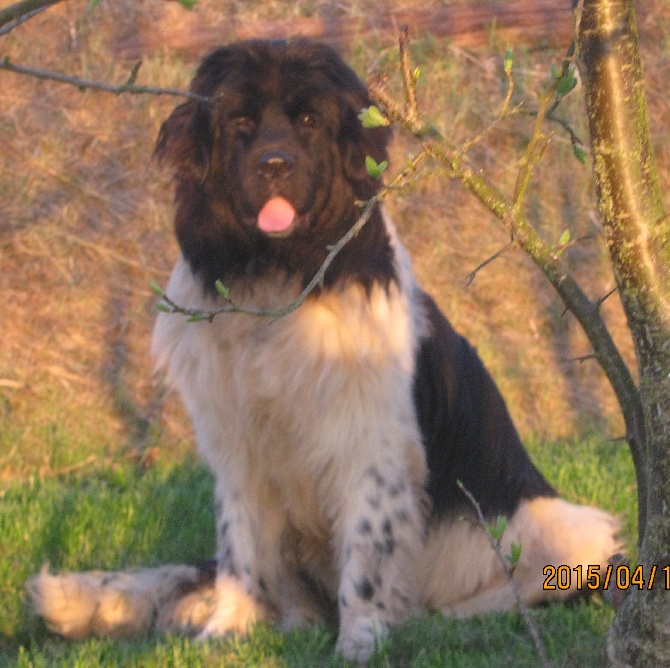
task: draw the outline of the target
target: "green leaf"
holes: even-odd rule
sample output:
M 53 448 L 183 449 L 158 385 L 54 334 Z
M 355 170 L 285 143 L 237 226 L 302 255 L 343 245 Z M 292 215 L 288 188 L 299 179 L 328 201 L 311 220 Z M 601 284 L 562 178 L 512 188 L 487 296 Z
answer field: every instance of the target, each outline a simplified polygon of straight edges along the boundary
M 512 542 L 510 548 L 510 554 L 506 556 L 507 561 L 514 567 L 518 564 L 521 556 L 522 547 L 519 543 Z
M 574 75 L 574 71 L 571 70 L 561 78 L 559 82 L 556 90 L 556 94 L 560 97 L 564 97 L 569 93 L 577 86 L 578 80 Z
M 149 285 L 151 291 L 159 297 L 163 297 L 165 293 L 164 292 L 163 288 L 154 281 L 152 280 Z
M 178 0 L 180 5 L 187 9 L 191 9 L 196 5 L 198 0 Z
M 215 282 L 215 287 L 219 295 L 226 299 L 229 299 L 229 289 L 225 286 L 223 284 L 218 278 Z
M 388 126 L 390 122 L 381 112 L 376 106 L 373 105 L 368 108 L 362 110 L 358 116 L 364 128 L 374 128 L 384 126 Z
M 502 516 L 498 516 L 495 525 L 488 524 L 490 525 L 488 527 L 490 535 L 497 540 L 501 540 L 503 536 L 506 529 L 507 521 L 506 517 Z
M 191 315 L 187 318 L 187 322 L 198 322 L 204 320 L 206 316 L 202 313 L 196 313 Z
M 171 313 L 173 312 L 173 308 L 171 306 L 164 302 L 160 302 L 156 304 L 157 311 L 158 310 L 165 313 Z
M 420 67 L 417 67 L 413 70 L 412 75 L 412 79 L 414 83 L 418 82 L 419 79 L 421 75 L 421 71 Z
M 587 152 L 579 146 L 575 145 L 574 147 L 573 145 L 573 153 L 576 158 L 583 164 L 585 163 L 585 159 L 587 155 Z
M 511 74 L 512 69 L 514 60 L 514 53 L 512 49 L 507 49 L 505 53 L 504 60 L 504 70 L 507 75 Z
M 559 239 L 559 245 L 561 246 L 565 246 L 569 243 L 571 236 L 570 230 L 566 229 L 561 235 Z
M 379 164 L 370 156 L 366 156 L 365 161 L 367 171 L 370 176 L 374 178 L 379 178 L 384 171 L 388 166 L 388 161 L 383 161 Z

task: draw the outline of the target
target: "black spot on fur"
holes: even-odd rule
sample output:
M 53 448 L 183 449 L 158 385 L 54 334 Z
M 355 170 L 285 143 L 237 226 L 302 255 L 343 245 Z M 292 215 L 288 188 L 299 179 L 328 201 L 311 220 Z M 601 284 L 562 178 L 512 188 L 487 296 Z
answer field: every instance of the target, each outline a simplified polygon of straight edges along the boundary
M 389 494 L 392 498 L 396 497 L 407 489 L 405 483 L 395 483 L 390 485 L 388 489 Z
M 235 577 L 237 576 L 237 569 L 234 563 L 232 549 L 228 546 L 223 549 L 223 550 L 219 559 L 219 571 Z
M 174 590 L 174 594 L 178 598 L 185 596 L 198 589 L 212 586 L 215 580 L 217 569 L 217 565 L 215 560 L 204 560 L 190 564 L 197 569 L 195 579 L 189 578 L 185 578 L 176 583 Z
M 393 531 L 392 524 L 389 518 L 387 517 L 383 520 L 382 527 L 381 527 L 383 535 L 392 535 Z
M 408 511 L 404 508 L 400 508 L 394 512 L 394 516 L 397 521 L 404 524 L 410 521 L 410 515 Z
M 380 494 L 370 495 L 365 498 L 370 507 L 376 510 L 380 509 L 381 501 L 381 497 Z
M 259 577 L 258 581 L 258 585 L 259 589 L 263 594 L 267 593 L 267 585 L 263 577 Z
M 374 481 L 377 487 L 382 487 L 386 485 L 386 480 L 377 469 L 376 467 L 371 467 L 368 474 Z
M 357 595 L 362 599 L 366 601 L 371 600 L 374 595 L 374 588 L 372 584 L 368 578 L 364 577 L 359 581 L 354 584 L 354 589 Z
M 395 550 L 396 542 L 393 538 L 389 538 L 383 541 L 373 541 L 373 547 L 374 551 L 378 554 L 387 555 L 392 555 Z
M 372 529 L 371 523 L 367 518 L 362 518 L 357 527 L 357 532 L 361 535 L 366 535 L 371 533 Z
M 190 563 L 190 565 L 195 566 L 198 570 L 198 575 L 201 583 L 212 583 L 215 579 L 217 571 L 217 562 L 213 559 L 209 559 L 207 560 L 202 560 Z

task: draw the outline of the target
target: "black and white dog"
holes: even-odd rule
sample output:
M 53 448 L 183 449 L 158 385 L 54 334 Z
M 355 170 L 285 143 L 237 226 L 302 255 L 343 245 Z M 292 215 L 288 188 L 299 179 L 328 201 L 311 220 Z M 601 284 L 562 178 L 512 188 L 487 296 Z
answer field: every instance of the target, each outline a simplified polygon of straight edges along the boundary
M 524 602 L 566 597 L 575 591 L 544 590 L 545 565 L 603 565 L 618 548 L 616 520 L 602 511 L 562 501 L 534 466 L 521 443 L 500 394 L 472 346 L 454 331 L 431 298 L 415 284 L 408 258 L 389 220 L 379 208 L 328 268 L 323 283 L 298 310 L 276 321 L 238 313 L 195 324 L 176 314 L 159 314 L 152 349 L 185 403 L 193 421 L 200 453 L 216 476 L 216 568 L 173 566 L 129 572 L 50 575 L 46 570 L 27 584 L 35 606 L 55 631 L 73 638 L 88 634 L 131 635 L 153 628 L 182 630 L 207 636 L 245 630 L 260 617 L 277 620 L 285 629 L 325 619 L 339 622 L 338 650 L 346 657 L 365 661 L 389 629 L 423 608 L 460 616 L 513 608 L 516 599 L 457 480 L 474 495 L 486 517 L 507 516 L 504 550 L 514 541 L 523 547 L 515 576 Z M 287 42 L 249 41 L 219 49 L 204 59 L 190 87 L 211 102 L 188 101 L 176 108 L 161 129 L 156 150 L 159 159 L 174 168 L 176 183 L 176 232 L 182 252 L 165 292 L 181 306 L 209 310 L 222 306 L 214 282 L 220 279 L 238 304 L 271 309 L 291 302 L 318 270 L 327 253 L 360 216 L 360 202 L 376 194 L 380 184 L 365 171 L 366 155 L 380 162 L 387 157 L 388 128 L 364 129 L 357 116 L 371 102 L 363 84 L 331 48 L 299 39 Z

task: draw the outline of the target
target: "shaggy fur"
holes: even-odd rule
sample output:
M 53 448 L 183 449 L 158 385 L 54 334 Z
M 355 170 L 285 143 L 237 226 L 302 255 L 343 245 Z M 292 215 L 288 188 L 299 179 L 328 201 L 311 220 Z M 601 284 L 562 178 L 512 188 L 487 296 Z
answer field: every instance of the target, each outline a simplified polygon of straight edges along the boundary
M 515 607 L 512 591 L 456 480 L 473 492 L 487 517 L 508 516 L 504 549 L 513 541 L 523 546 L 516 576 L 524 602 L 568 596 L 575 591 L 542 591 L 544 565 L 602 564 L 618 549 L 616 522 L 608 513 L 562 501 L 531 462 L 518 437 L 501 396 L 473 348 L 456 333 L 434 303 L 414 282 L 409 261 L 390 222 L 379 208 L 328 269 L 324 282 L 297 311 L 276 321 L 240 314 L 219 316 L 212 322 L 187 323 L 181 315 L 159 315 L 152 349 L 192 416 L 200 453 L 216 476 L 216 568 L 175 566 L 131 572 L 51 575 L 45 571 L 27 583 L 35 607 L 57 633 L 76 638 L 89 634 L 124 636 L 153 629 L 191 631 L 207 636 L 245 630 L 261 617 L 275 620 L 285 628 L 331 619 L 339 624 L 338 650 L 348 658 L 366 661 L 391 627 L 426 608 L 462 616 Z M 204 59 L 191 86 L 195 92 L 213 98 L 210 103 L 188 101 L 177 108 L 161 128 L 156 155 L 176 170 L 176 231 L 182 251 L 166 291 L 180 305 L 208 310 L 222 305 L 213 284 L 220 278 L 238 304 L 272 308 L 291 302 L 318 269 L 329 249 L 359 217 L 358 201 L 374 195 L 380 184 L 365 173 L 365 155 L 385 160 L 388 128 L 364 129 L 356 117 L 370 102 L 363 84 L 332 50 L 316 43 L 251 41 L 220 49 Z M 268 231 L 262 211 L 278 198 L 295 214 Z

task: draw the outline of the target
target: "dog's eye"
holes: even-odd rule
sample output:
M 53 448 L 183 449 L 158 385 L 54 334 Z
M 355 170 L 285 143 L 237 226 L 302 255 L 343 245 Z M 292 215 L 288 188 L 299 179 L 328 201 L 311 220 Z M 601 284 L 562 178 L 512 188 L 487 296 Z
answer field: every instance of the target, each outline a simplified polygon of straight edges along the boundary
M 246 116 L 236 117 L 232 121 L 236 131 L 241 134 L 251 134 L 255 130 L 256 126 L 256 122 L 252 119 Z
M 297 120 L 300 126 L 308 128 L 312 128 L 316 126 L 318 121 L 318 118 L 316 114 L 309 112 L 304 112 L 299 115 Z

